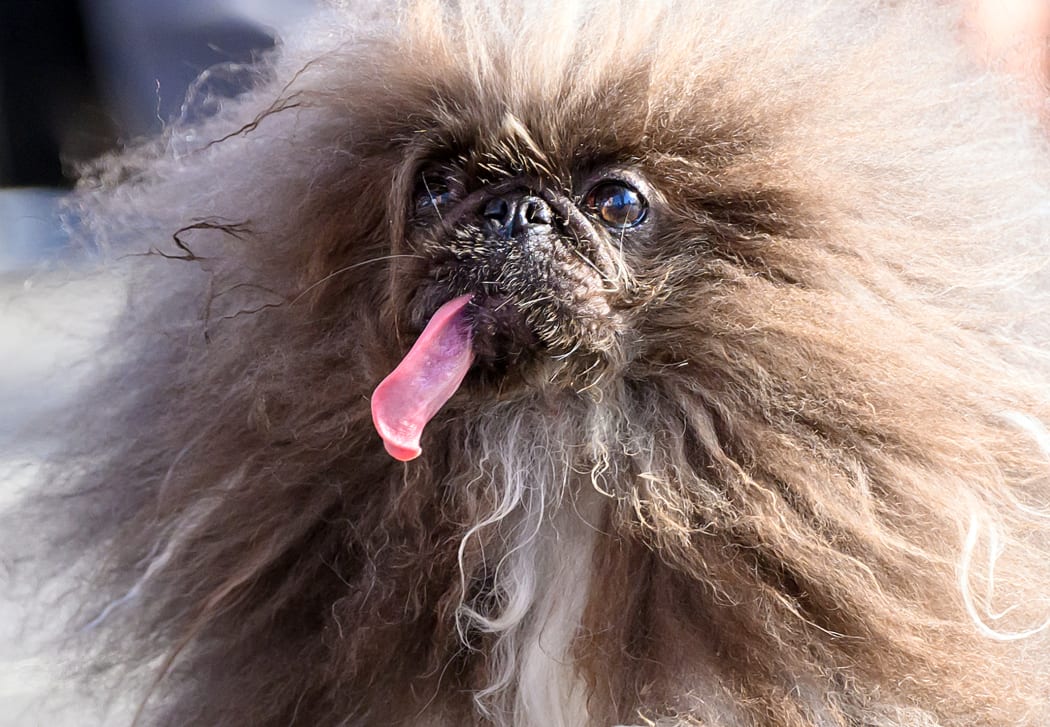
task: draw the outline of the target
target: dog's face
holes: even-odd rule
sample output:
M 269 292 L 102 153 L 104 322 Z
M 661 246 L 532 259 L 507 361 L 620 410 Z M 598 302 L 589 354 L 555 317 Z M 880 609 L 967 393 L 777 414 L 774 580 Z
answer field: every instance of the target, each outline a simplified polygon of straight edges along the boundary
M 487 381 L 538 367 L 564 385 L 585 385 L 585 371 L 611 367 L 619 373 L 644 350 L 644 341 L 653 334 L 668 334 L 659 312 L 690 304 L 689 295 L 715 276 L 706 264 L 746 238 L 771 237 L 778 209 L 786 213 L 786 205 L 768 195 L 736 189 L 742 209 L 734 209 L 737 200 L 708 193 L 725 183 L 710 155 L 718 140 L 689 138 L 693 130 L 667 129 L 655 136 L 636 115 L 644 96 L 634 99 L 621 97 L 621 107 L 572 108 L 559 112 L 545 107 L 539 118 L 528 118 L 495 99 L 502 112 L 462 120 L 482 127 L 462 146 L 447 141 L 448 129 L 433 129 L 438 142 L 414 159 L 398 202 L 405 205 L 404 249 L 414 260 L 400 265 L 398 286 L 408 335 L 418 335 L 441 304 L 463 294 L 472 296 L 464 315 L 472 331 L 476 374 Z M 577 131 L 600 129 L 603 123 L 618 126 L 618 138 L 586 138 Z
M 412 242 L 424 253 L 427 280 L 417 292 L 416 310 L 426 312 L 433 300 L 468 293 L 473 295 L 474 343 L 480 365 L 489 368 L 526 365 L 538 355 L 559 356 L 605 351 L 613 347 L 623 326 L 623 314 L 629 305 L 630 288 L 624 267 L 624 247 L 639 246 L 658 223 L 649 200 L 654 193 L 641 176 L 617 169 L 603 170 L 580 177 L 569 189 L 554 179 L 497 171 L 497 179 L 488 178 L 473 164 L 422 172 L 414 197 L 415 204 L 410 225 Z

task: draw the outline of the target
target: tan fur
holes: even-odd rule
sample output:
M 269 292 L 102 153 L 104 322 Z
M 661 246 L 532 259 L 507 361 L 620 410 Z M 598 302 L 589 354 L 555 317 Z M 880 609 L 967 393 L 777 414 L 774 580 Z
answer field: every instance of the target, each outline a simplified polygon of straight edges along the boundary
M 107 355 L 107 374 L 76 414 L 83 425 L 53 484 L 76 493 L 48 512 L 102 570 L 82 631 L 101 663 L 129 666 L 140 682 L 144 723 L 231 725 L 693 725 L 739 727 L 1046 725 L 1050 719 L 1046 620 L 1050 614 L 1050 442 L 1045 332 L 1050 173 L 1046 143 L 999 79 L 980 71 L 954 41 L 954 19 L 923 4 L 754 0 L 675 2 L 444 3 L 421 0 L 388 11 L 335 10 L 262 71 L 259 88 L 198 126 L 176 126 L 161 140 L 102 165 L 83 184 L 77 201 L 94 234 L 130 272 L 135 297 Z M 603 318 L 601 344 L 462 389 L 426 430 L 423 458 L 403 465 L 386 456 L 370 424 L 368 395 L 413 340 L 405 303 L 424 271 L 407 213 L 420 164 L 450 146 L 502 169 L 516 168 L 572 190 L 581 164 L 611 160 L 643 171 L 660 199 L 660 233 L 647 249 L 619 249 L 602 299 L 587 302 Z

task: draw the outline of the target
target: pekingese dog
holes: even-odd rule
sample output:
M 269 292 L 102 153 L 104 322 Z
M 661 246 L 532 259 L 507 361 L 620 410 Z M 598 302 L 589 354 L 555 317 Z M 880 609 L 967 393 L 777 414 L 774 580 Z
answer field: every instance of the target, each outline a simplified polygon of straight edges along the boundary
M 921 2 L 773 0 L 529 3 L 421 0 L 390 5 L 337 7 L 257 69 L 255 89 L 234 101 L 208 101 L 215 115 L 97 165 L 82 182 L 74 213 L 128 276 L 131 301 L 99 363 L 105 373 L 85 396 L 67 454 L 54 461 L 48 519 L 65 552 L 97 566 L 77 631 L 99 666 L 132 675 L 140 724 L 569 727 L 644 725 L 727 727 L 1045 726 L 1050 720 L 1050 370 L 1045 356 L 1050 173 L 1047 141 L 1002 79 L 972 64 L 951 13 Z

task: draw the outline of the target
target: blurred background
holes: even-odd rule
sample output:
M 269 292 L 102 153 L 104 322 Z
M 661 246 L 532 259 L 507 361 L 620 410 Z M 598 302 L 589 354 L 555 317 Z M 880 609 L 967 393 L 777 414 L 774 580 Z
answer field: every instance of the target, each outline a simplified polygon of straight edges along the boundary
M 179 117 L 187 89 L 207 68 L 229 69 L 230 82 L 219 93 L 236 93 L 236 68 L 272 48 L 279 37 L 312 11 L 316 2 L 307 0 L 0 0 L 0 272 L 21 266 L 62 244 L 61 235 L 49 224 L 49 213 L 60 190 L 71 187 L 78 165 L 128 141 L 160 131 L 164 124 Z
M 246 64 L 273 46 L 280 33 L 312 10 L 310 0 L 79 0 L 0 0 L 0 186 L 66 186 L 75 162 L 95 156 L 125 139 L 158 132 L 164 122 L 177 117 L 188 86 L 205 70 L 223 64 Z
M 56 213 L 60 201 L 74 183 L 77 166 L 137 138 L 153 135 L 182 115 L 187 90 L 203 72 L 213 69 L 208 91 L 233 96 L 247 77 L 237 70 L 271 48 L 316 6 L 307 0 L 0 0 L 0 509 L 19 498 L 48 452 L 46 430 L 37 437 L 13 436 L 30 416 L 42 423 L 73 393 L 90 364 L 93 347 L 124 299 L 120 282 L 104 274 L 69 274 L 74 259 L 64 252 L 67 241 Z M 15 555 L 0 551 L 0 727 L 58 727 L 129 722 L 126 706 L 82 697 L 64 675 L 71 669 L 43 644 L 57 635 L 58 612 L 44 618 L 34 616 L 33 601 L 8 579 Z M 102 695 L 120 692 L 99 686 Z

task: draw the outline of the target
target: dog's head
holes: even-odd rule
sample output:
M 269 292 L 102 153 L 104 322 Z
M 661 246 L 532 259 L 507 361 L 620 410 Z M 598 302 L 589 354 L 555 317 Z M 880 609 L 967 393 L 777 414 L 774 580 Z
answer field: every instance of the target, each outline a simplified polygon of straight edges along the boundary
M 840 191 L 808 175 L 838 143 L 825 137 L 818 121 L 788 135 L 782 127 L 800 100 L 777 86 L 749 87 L 756 75 L 784 71 L 745 25 L 722 29 L 742 45 L 728 60 L 691 41 L 690 30 L 718 16 L 714 9 L 622 8 L 618 17 L 559 8 L 546 11 L 518 11 L 478 21 L 534 29 L 546 20 L 570 29 L 550 43 L 498 31 L 474 39 L 479 55 L 454 53 L 421 24 L 402 28 L 398 52 L 373 39 L 365 44 L 370 60 L 347 94 L 381 101 L 349 108 L 347 157 L 355 161 L 330 187 L 343 197 L 316 206 L 322 220 L 338 205 L 355 210 L 339 218 L 362 230 L 338 230 L 338 252 L 316 267 L 338 270 L 381 258 L 391 271 L 360 284 L 355 275 L 336 276 L 329 287 L 348 299 L 365 299 L 384 322 L 387 343 L 374 357 L 395 371 L 373 398 L 377 428 L 404 458 L 419 453 L 415 438 L 448 398 L 463 390 L 478 404 L 521 396 L 602 396 L 602 388 L 665 377 L 705 356 L 704 369 L 715 371 L 719 335 L 759 323 L 735 319 L 734 299 L 760 316 L 759 298 L 826 282 L 827 238 L 841 233 L 820 206 Z M 738 71 L 745 58 L 752 70 L 744 79 Z M 811 77 L 814 70 L 801 61 L 797 72 Z M 849 241 L 833 243 L 847 259 Z M 449 20 L 437 11 L 435 27 Z

